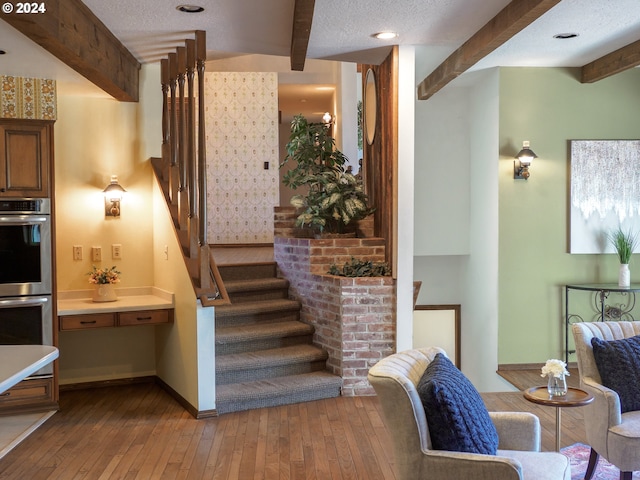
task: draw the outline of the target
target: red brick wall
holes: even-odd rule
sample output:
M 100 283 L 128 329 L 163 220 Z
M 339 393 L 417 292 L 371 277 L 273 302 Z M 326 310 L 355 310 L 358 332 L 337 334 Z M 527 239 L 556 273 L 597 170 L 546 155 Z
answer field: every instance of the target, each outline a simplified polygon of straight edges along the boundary
M 360 239 L 314 239 L 275 237 L 274 242 L 274 252 L 280 275 L 290 281 L 290 296 L 302 302 L 301 320 L 315 326 L 314 342 L 329 352 L 328 369 L 343 378 L 342 395 L 347 396 L 375 394 L 367 379 L 368 369 L 379 360 L 395 352 L 395 280 L 391 277 L 369 277 L 353 278 L 333 276 L 326 274 L 332 262 L 340 265 L 353 257 L 376 261 L 384 261 L 384 241 L 378 238 Z

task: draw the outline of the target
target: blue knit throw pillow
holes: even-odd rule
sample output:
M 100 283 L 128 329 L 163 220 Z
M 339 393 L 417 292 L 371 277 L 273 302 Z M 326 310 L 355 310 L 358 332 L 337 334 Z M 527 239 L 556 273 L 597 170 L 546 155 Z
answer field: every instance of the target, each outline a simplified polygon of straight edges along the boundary
M 473 385 L 445 355 L 439 353 L 428 366 L 417 386 L 417 390 L 425 409 L 431 441 L 433 449 L 495 455 L 498 444 L 497 432 L 480 395 Z
M 603 385 L 615 391 L 619 395 L 621 406 L 621 412 L 640 410 L 640 335 L 628 338 L 608 341 L 593 337 L 591 341 L 595 360 Z

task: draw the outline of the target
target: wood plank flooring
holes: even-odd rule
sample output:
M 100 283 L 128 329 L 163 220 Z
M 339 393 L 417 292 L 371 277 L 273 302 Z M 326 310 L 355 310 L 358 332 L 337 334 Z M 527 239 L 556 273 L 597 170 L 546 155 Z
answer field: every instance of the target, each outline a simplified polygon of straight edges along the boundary
M 395 480 L 390 441 L 376 397 L 342 397 L 287 406 L 233 413 L 214 418 L 195 420 L 163 390 L 153 383 L 64 391 L 60 395 L 61 410 L 0 461 L 0 479 L 127 479 L 197 479 L 268 480 L 272 479 Z M 542 442 L 543 450 L 553 450 L 555 443 L 555 410 L 527 402 L 520 392 L 482 394 L 489 410 L 508 411 L 531 411 L 539 416 L 543 429 Z M 581 408 L 570 408 L 563 411 L 563 445 L 585 441 Z

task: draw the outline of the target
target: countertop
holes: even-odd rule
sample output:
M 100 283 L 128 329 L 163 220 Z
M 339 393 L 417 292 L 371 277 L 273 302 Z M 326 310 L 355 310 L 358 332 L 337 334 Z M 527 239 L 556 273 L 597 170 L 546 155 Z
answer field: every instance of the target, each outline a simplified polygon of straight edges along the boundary
M 116 288 L 118 299 L 112 302 L 92 302 L 92 290 L 59 291 L 57 295 L 57 316 L 71 315 L 149 310 L 167 309 L 174 308 L 174 294 L 155 287 L 135 287 L 133 288 Z
M 57 348 L 52 346 L 36 345 L 0 345 L 0 392 L 6 391 L 33 373 L 55 360 L 59 356 L 59 352 Z

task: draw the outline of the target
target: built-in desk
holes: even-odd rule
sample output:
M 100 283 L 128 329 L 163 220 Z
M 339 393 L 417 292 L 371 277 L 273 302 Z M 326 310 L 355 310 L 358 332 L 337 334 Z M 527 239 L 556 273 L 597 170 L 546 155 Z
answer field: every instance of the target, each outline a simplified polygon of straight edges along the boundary
M 91 296 L 92 290 L 68 291 L 58 292 L 57 303 L 59 322 L 59 330 L 64 331 L 142 325 L 164 324 L 173 322 L 174 304 L 174 294 L 154 287 L 137 287 L 135 288 L 116 289 L 118 298 L 115 302 L 93 302 Z

